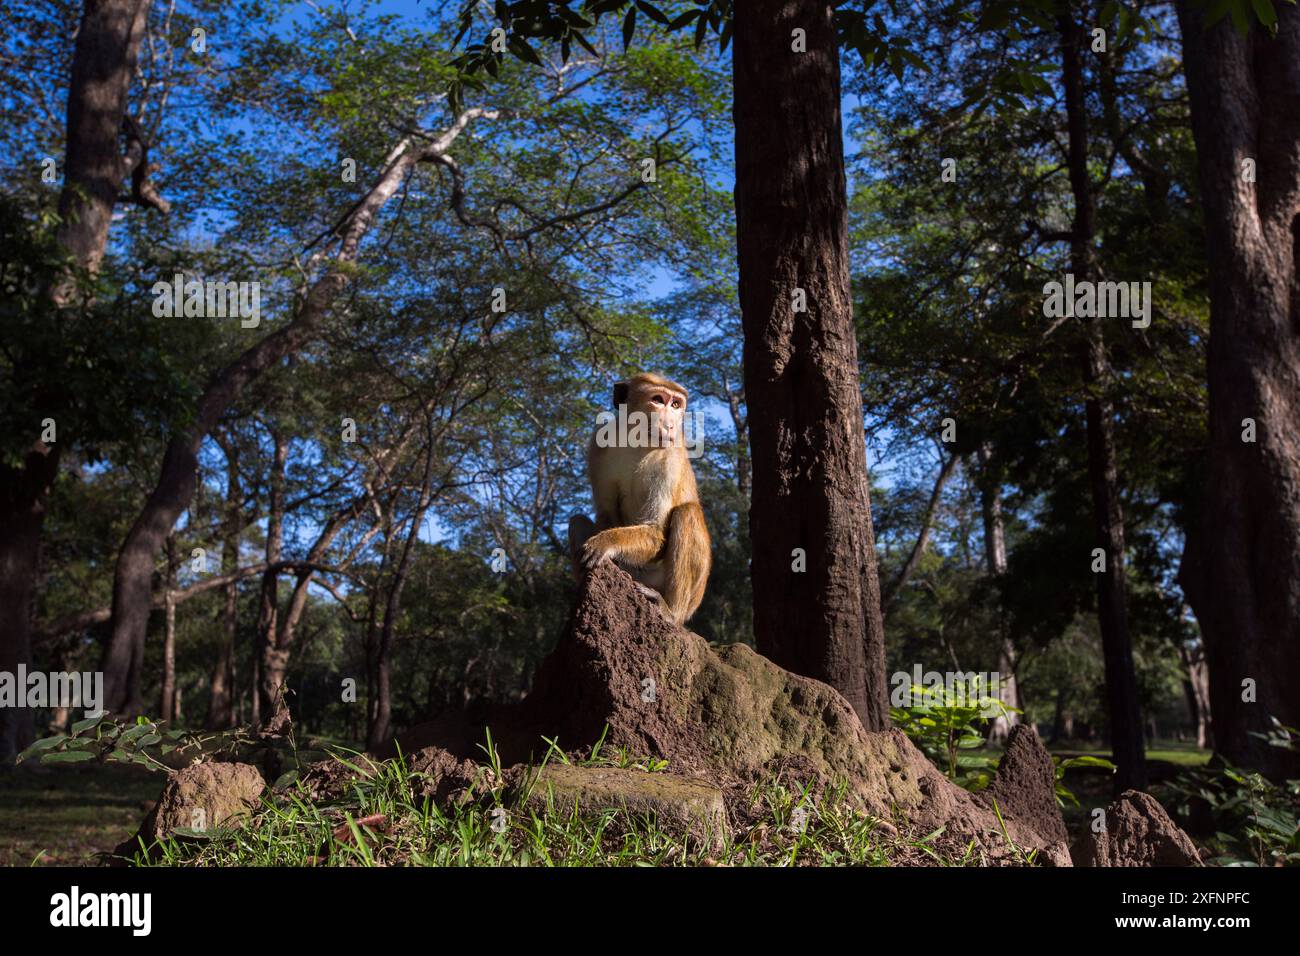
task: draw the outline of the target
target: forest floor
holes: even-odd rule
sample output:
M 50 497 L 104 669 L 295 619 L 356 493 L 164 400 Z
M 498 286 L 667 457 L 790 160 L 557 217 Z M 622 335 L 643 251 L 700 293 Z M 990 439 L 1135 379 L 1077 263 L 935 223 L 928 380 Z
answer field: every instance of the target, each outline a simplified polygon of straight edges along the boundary
M 164 778 L 143 768 L 113 764 L 77 765 L 24 766 L 0 772 L 0 866 L 54 865 L 73 866 L 94 864 L 97 853 L 110 851 L 136 831 L 146 811 L 145 805 L 157 799 Z
M 94 864 L 98 854 L 112 849 L 135 832 L 150 803 L 158 797 L 164 778 L 141 768 L 113 764 L 36 766 L 0 773 L 0 866 Z M 535 842 L 519 856 L 488 844 L 496 843 L 491 834 L 483 833 L 483 860 L 464 858 L 469 848 L 464 820 L 434 821 L 425 816 L 423 826 L 449 839 L 443 853 L 426 862 L 453 863 L 482 862 L 549 862 L 539 846 L 562 834 L 569 853 L 592 854 L 591 864 L 630 862 L 619 852 L 611 859 L 598 850 L 600 837 L 581 851 L 572 841 L 587 842 L 573 831 L 574 820 L 550 821 L 550 838 Z M 1081 768 L 1069 771 L 1065 781 L 1082 806 L 1066 806 L 1063 813 L 1073 834 L 1081 824 L 1086 807 L 1104 806 L 1112 796 L 1110 774 Z M 848 833 L 839 832 L 834 850 L 815 840 L 804 845 L 803 857 L 827 855 L 826 863 L 851 862 L 884 865 L 900 862 L 870 851 L 873 843 L 868 830 L 847 841 Z M 1193 746 L 1167 743 L 1148 752 L 1152 782 L 1156 786 L 1183 770 L 1206 763 L 1209 755 Z M 208 859 L 209 864 L 272 863 L 286 851 L 282 834 L 277 846 L 249 847 L 231 859 Z M 1108 751 L 1060 746 L 1051 750 L 1061 757 L 1088 755 L 1108 757 Z M 770 848 L 747 862 L 771 865 L 783 854 Z M 357 807 L 357 813 L 394 811 L 392 803 L 381 799 L 376 806 Z M 648 835 L 654 847 L 642 846 L 651 858 L 665 851 L 658 834 Z M 962 865 L 964 861 L 953 859 L 933 862 Z

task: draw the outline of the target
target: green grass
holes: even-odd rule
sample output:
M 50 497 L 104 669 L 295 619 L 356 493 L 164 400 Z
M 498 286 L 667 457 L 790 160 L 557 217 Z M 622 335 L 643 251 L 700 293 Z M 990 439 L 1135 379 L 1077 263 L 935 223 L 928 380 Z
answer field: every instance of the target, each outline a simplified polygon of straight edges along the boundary
M 265 803 L 244 827 L 201 840 L 173 838 L 157 846 L 152 861 L 137 853 L 137 864 L 189 866 L 429 865 L 438 866 L 881 866 L 907 864 L 958 866 L 983 863 L 978 851 L 941 833 L 913 834 L 851 808 L 839 792 L 827 791 L 819 801 L 769 781 L 745 793 L 742 824 L 724 841 L 707 834 L 688 836 L 661 826 L 655 818 L 614 808 L 581 814 L 574 806 L 559 804 L 549 792 L 528 803 L 529 788 L 508 797 L 506 788 L 486 789 L 473 801 L 444 810 L 417 796 L 419 780 L 401 759 L 384 763 L 374 777 L 355 783 L 346 798 L 320 804 L 309 802 L 297 784 Z M 664 768 L 616 754 L 585 764 L 660 769 Z M 491 754 L 482 769 L 496 770 Z
M 1158 746 L 1147 749 L 1146 754 L 1148 762 L 1153 763 L 1161 762 L 1171 764 L 1181 768 L 1203 766 L 1210 760 L 1211 750 L 1197 748 L 1194 742 L 1170 741 L 1161 741 Z M 1110 759 L 1111 753 L 1108 747 L 1086 748 L 1059 746 L 1048 746 L 1049 751 L 1062 757 L 1085 756 L 1095 756 Z

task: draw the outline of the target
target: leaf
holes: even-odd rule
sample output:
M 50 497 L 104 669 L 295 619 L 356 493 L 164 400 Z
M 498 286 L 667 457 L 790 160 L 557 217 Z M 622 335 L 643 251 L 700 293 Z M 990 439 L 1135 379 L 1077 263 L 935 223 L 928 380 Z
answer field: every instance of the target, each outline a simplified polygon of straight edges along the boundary
M 1229 11 L 1232 0 L 1213 0 L 1204 15 L 1203 26 L 1207 28 L 1213 25 L 1223 18 Z
M 87 750 L 72 750 L 44 754 L 40 763 L 62 763 L 83 762 L 94 758 L 95 754 Z
M 42 739 L 35 742 L 20 753 L 15 760 L 16 763 L 36 754 L 50 749 L 58 745 L 68 738 L 61 735 Z
M 635 29 L 635 25 L 637 10 L 636 6 L 631 6 L 628 10 L 624 18 L 622 26 L 622 36 L 624 52 L 629 48 Z
M 71 728 L 71 732 L 74 736 L 78 735 L 83 731 L 87 730 L 95 726 L 106 718 L 101 716 L 99 717 L 88 718 L 74 723 Z
M 663 12 L 645 0 L 635 0 L 636 7 L 640 9 L 653 20 L 665 26 L 669 25 L 671 21 Z
M 728 20 L 725 25 L 719 37 L 719 53 L 724 53 L 730 42 L 733 32 L 734 20 Z
M 675 18 L 669 23 L 668 27 L 670 31 L 675 31 L 687 25 L 695 19 L 703 15 L 703 11 L 697 9 L 687 10 L 687 11 Z
M 1277 23 L 1277 15 L 1270 0 L 1251 0 L 1251 4 L 1260 23 L 1271 30 L 1275 28 Z
M 1234 0 L 1230 5 L 1230 12 L 1234 27 L 1243 38 L 1249 34 L 1250 21 L 1243 0 Z
M 507 47 L 520 59 L 537 66 L 543 66 L 542 61 L 536 52 L 527 41 L 518 35 L 514 35 L 508 40 Z

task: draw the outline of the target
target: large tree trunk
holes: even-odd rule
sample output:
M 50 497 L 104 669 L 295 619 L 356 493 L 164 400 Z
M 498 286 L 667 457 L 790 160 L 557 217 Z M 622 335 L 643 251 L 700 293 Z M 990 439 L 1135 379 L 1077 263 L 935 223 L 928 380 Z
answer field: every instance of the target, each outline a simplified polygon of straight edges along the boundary
M 86 0 L 74 50 L 67 103 L 64 184 L 60 197 L 58 241 L 80 268 L 95 274 L 105 250 L 112 213 L 123 177 L 131 169 L 119 150 L 119 135 L 125 114 L 128 93 L 149 8 L 149 0 Z M 48 493 L 57 473 L 61 448 L 36 441 L 21 468 L 0 467 L 0 613 L 0 669 L 15 673 L 18 666 L 31 664 L 31 609 L 37 574 L 39 547 Z M 33 716 L 27 708 L 0 709 L 0 762 L 7 762 L 33 739 Z M 67 304 L 68 290 L 62 282 L 49 291 L 56 305 Z
M 64 188 L 60 196 L 59 213 L 62 220 L 58 235 L 60 244 L 70 252 L 79 266 L 96 273 L 105 250 L 113 211 L 124 179 L 131 167 L 118 146 L 130 88 L 151 0 L 85 0 L 71 71 L 68 100 Z
M 1130 634 L 1127 627 L 1124 522 L 1119 486 L 1113 404 L 1110 398 L 1108 364 L 1102 316 L 1088 318 L 1083 359 L 1089 478 L 1097 539 L 1104 551 L 1105 570 L 1097 575 L 1098 611 L 1102 642 L 1111 743 L 1117 769 L 1115 791 L 1146 788 L 1145 748 Z M 1068 172 L 1075 205 L 1071 244 L 1071 267 L 1077 281 L 1096 281 L 1100 275 L 1094 254 L 1095 210 L 1088 165 L 1088 123 L 1082 59 L 1083 31 L 1071 14 L 1064 14 L 1058 19 L 1062 42 L 1062 70 L 1068 126 Z
M 1268 730 L 1270 717 L 1300 728 L 1300 512 L 1300 232 L 1300 11 L 1279 3 L 1276 39 L 1256 27 L 1242 39 L 1225 20 L 1206 30 L 1199 6 L 1179 4 L 1187 79 L 1209 249 L 1211 317 L 1208 357 L 1209 411 L 1209 462 L 1198 518 L 1188 530 L 1180 580 L 1201 627 L 1208 664 L 1216 750 L 1236 764 L 1255 768 L 1275 778 L 1300 776 L 1300 753 L 1270 746 L 1250 733 Z M 1255 424 L 1256 442 L 1242 441 L 1247 418 Z
M 744 333 L 744 372 L 753 466 L 750 524 L 755 637 L 759 651 L 784 668 L 827 682 L 845 696 L 869 731 L 889 725 L 884 645 L 848 268 L 847 207 L 840 110 L 840 72 L 832 3 L 785 0 L 744 0 L 734 12 L 734 100 L 739 291 Z M 806 52 L 792 51 L 792 30 L 806 30 Z M 797 310 L 797 289 L 806 297 L 806 310 Z M 798 571 L 797 556 L 802 555 L 807 569 Z

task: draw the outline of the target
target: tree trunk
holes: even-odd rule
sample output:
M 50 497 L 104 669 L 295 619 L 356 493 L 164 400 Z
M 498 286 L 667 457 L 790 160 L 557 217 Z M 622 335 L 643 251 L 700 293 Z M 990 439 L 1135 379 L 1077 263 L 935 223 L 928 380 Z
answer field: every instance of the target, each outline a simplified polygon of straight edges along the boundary
M 1127 620 L 1124 563 L 1124 521 L 1119 487 L 1113 404 L 1109 396 L 1108 365 L 1102 317 L 1088 318 L 1083 361 L 1089 478 L 1097 538 L 1105 554 L 1105 570 L 1097 576 L 1098 612 L 1102 640 L 1108 712 L 1113 754 L 1117 768 L 1115 792 L 1146 787 L 1144 734 Z M 1083 31 L 1070 14 L 1058 18 L 1062 42 L 1062 69 L 1068 128 L 1068 171 L 1075 207 L 1071 244 L 1071 267 L 1077 281 L 1095 281 L 1100 275 L 1094 256 L 1095 208 L 1088 168 L 1088 123 L 1082 59 Z
M 1180 657 L 1185 669 L 1184 688 L 1190 714 L 1194 723 L 1197 747 L 1203 749 L 1212 746 L 1212 712 L 1210 708 L 1210 692 L 1209 675 L 1203 646 L 1199 645 L 1192 648 L 1183 645 L 1179 647 Z
M 86 0 L 74 50 L 67 100 L 64 184 L 60 196 L 58 241 L 80 267 L 93 275 L 98 269 L 106 245 L 113 208 L 127 167 L 119 150 L 119 136 L 150 0 Z M 56 476 L 61 449 L 36 440 L 21 469 L 0 466 L 0 582 L 0 669 L 11 673 L 31 663 L 31 610 L 38 569 L 39 548 L 48 492 Z M 25 707 L 0 709 L 0 762 L 7 762 L 34 739 L 33 714 Z M 66 304 L 67 290 L 60 283 L 49 292 L 56 305 Z
M 175 679 L 175 603 L 173 595 L 176 583 L 175 564 L 175 535 L 169 535 L 166 545 L 167 569 L 165 577 L 165 624 L 159 712 L 159 719 L 168 722 L 174 720 L 173 708 L 176 684 Z
M 432 499 L 433 468 L 436 448 L 431 431 L 428 437 L 420 497 L 412 516 L 402 550 L 386 600 L 383 623 L 374 658 L 374 693 L 367 732 L 367 750 L 376 751 L 391 742 L 391 651 L 402 592 L 410 572 L 420 529 Z
M 840 72 L 832 3 L 785 0 L 745 0 L 734 10 L 734 100 L 739 291 L 744 333 L 744 378 L 753 467 L 750 525 L 755 638 L 759 651 L 786 669 L 827 682 L 843 694 L 869 731 L 889 725 L 884 645 L 848 267 L 847 206 L 840 110 Z M 806 30 L 806 52 L 792 51 L 792 30 Z
M 277 564 L 281 558 L 283 539 L 285 476 L 289 443 L 279 430 L 272 429 L 274 451 L 269 478 L 268 515 L 265 551 L 267 567 L 262 582 L 258 623 L 255 633 L 256 653 L 260 661 L 257 691 L 259 702 L 258 717 L 267 721 L 286 706 L 281 691 L 287 667 L 287 655 L 281 653 L 277 645 L 278 623 L 278 597 L 279 571 Z
M 112 215 L 125 175 L 130 171 L 119 146 L 130 86 L 135 71 L 140 43 L 145 30 L 150 0 L 85 0 L 74 52 L 69 85 L 64 182 L 59 204 L 61 224 L 57 238 L 79 265 L 92 273 L 97 272 L 106 246 Z
M 1000 476 L 991 473 L 992 452 L 988 444 L 982 444 L 977 452 L 980 469 L 980 491 L 986 572 L 993 579 L 1000 579 L 1007 571 L 1007 562 Z M 1005 707 L 1021 709 L 1016 675 L 1017 657 L 1016 650 L 1008 635 L 1004 615 L 998 610 L 998 669 L 999 679 L 998 698 Z M 1021 722 L 1018 712 L 996 716 L 991 725 L 989 735 L 990 741 L 1005 742 L 1012 728 Z
M 217 648 L 211 671 L 209 705 L 203 726 L 211 730 L 222 730 L 234 727 L 233 698 L 236 678 L 234 665 L 238 626 L 238 583 L 232 580 L 224 589 L 224 603 L 221 614 L 221 625 Z M 232 575 L 238 566 L 242 519 L 242 493 L 239 480 L 237 447 L 233 439 L 228 440 L 218 439 L 227 460 L 227 483 L 225 507 L 225 532 L 222 549 L 222 575 Z
M 37 442 L 29 452 L 21 469 L 0 465 L 0 671 L 15 675 L 19 667 L 31 664 L 31 627 L 32 605 L 39 564 L 40 539 L 48 493 L 57 472 L 58 454 L 54 447 Z M 14 756 L 34 741 L 34 716 L 32 710 L 24 706 L 0 708 L 0 764 L 12 762 Z
M 1250 733 L 1267 731 L 1270 716 L 1294 728 L 1300 723 L 1300 545 L 1300 269 L 1300 105 L 1300 11 L 1279 4 L 1276 39 L 1255 26 L 1247 38 L 1240 37 L 1226 20 L 1204 30 L 1201 9 L 1182 2 L 1179 7 L 1188 90 L 1209 249 L 1211 314 L 1208 353 L 1209 415 L 1208 471 L 1197 517 L 1187 531 L 1180 581 L 1200 624 L 1208 663 L 1215 749 L 1235 764 L 1257 769 L 1276 779 L 1300 776 L 1300 753 L 1270 746 Z M 1247 418 L 1255 424 L 1256 442 L 1242 441 Z

